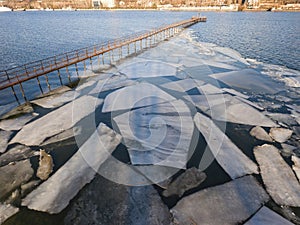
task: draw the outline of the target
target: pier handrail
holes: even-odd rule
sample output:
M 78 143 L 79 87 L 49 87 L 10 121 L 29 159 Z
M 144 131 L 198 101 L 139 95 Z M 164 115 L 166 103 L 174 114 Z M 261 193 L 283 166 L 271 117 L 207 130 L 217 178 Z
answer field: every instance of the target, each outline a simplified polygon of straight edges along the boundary
M 190 19 L 168 25 L 151 31 L 137 33 L 133 35 L 128 36 L 110 41 L 107 41 L 96 45 L 67 52 L 43 59 L 2 71 L 0 71 L 0 90 L 2 90 L 32 79 L 80 62 L 88 59 L 105 53 L 113 50 L 150 37 L 161 32 L 165 31 L 169 29 L 181 27 L 184 28 L 188 27 L 198 22 L 206 21 L 205 17 L 193 17 Z

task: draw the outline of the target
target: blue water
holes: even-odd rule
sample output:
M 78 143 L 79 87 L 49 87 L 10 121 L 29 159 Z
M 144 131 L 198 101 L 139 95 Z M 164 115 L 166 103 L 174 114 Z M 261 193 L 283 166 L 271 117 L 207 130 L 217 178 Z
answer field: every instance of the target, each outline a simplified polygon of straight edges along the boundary
M 70 12 L 12 12 L 0 14 L 0 70 L 2 70 L 58 54 L 64 52 L 100 43 L 106 40 L 112 39 L 138 32 L 152 29 L 162 25 L 189 18 L 197 13 L 193 12 L 140 11 L 72 11 Z M 286 66 L 290 68 L 300 70 L 300 62 L 299 58 L 300 48 L 300 13 L 292 13 L 280 12 L 276 13 L 268 12 L 229 12 L 224 13 L 216 12 L 205 12 L 201 14 L 208 17 L 208 22 L 198 24 L 192 27 L 200 41 L 214 43 L 221 46 L 233 48 L 241 53 L 245 57 L 255 59 L 262 62 Z

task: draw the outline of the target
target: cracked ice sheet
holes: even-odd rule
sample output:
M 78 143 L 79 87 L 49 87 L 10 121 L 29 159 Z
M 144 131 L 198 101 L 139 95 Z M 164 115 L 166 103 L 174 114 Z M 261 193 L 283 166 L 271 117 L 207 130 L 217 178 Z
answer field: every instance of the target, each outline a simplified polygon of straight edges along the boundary
M 231 72 L 221 73 L 210 75 L 210 77 L 217 79 L 234 88 L 239 88 L 247 91 L 251 93 L 253 92 L 258 93 L 262 93 L 275 94 L 280 91 L 284 90 L 282 86 L 281 86 L 270 78 L 252 69 L 243 69 L 243 70 Z
M 114 118 L 115 121 L 124 139 L 126 145 L 128 149 L 132 164 L 137 165 L 159 165 L 180 168 L 185 168 L 188 158 L 189 148 L 193 133 L 194 126 L 190 111 L 183 101 L 179 100 L 174 101 L 134 110 L 120 115 Z
M 251 218 L 251 219 L 244 224 L 245 225 L 292 225 L 294 224 L 284 218 L 280 215 L 275 212 L 264 206 Z
M 233 225 L 240 224 L 246 220 L 260 208 L 263 204 L 269 200 L 269 197 L 264 190 L 252 176 L 245 176 L 221 185 L 204 189 L 181 199 L 171 210 L 171 212 L 178 224 L 198 224 L 221 225 L 219 224 Z
M 74 91 L 67 91 L 67 92 L 59 94 L 55 94 L 45 97 L 40 98 L 32 101 L 30 102 L 45 108 L 55 108 L 60 106 L 75 99 L 79 94 Z
M 169 76 L 175 76 L 176 74 L 177 68 L 172 65 L 168 63 L 164 63 L 156 61 L 146 61 L 144 62 L 139 62 L 120 69 L 120 73 L 124 74 L 130 78 L 152 77 Z
M 254 154 L 260 168 L 262 178 L 268 192 L 275 202 L 280 205 L 291 206 L 296 207 L 300 207 L 300 185 L 295 175 L 292 170 L 284 160 L 281 156 L 278 149 L 272 145 L 264 144 L 265 145 L 254 147 Z
M 247 174 L 251 174 L 253 173 L 258 174 L 258 170 L 257 165 L 246 156 L 226 135 L 214 124 L 212 120 L 205 116 L 199 113 L 197 113 L 194 118 L 194 121 L 198 129 L 204 137 L 208 145 L 216 160 L 227 173 L 233 179 L 243 176 Z
M 95 98 L 91 96 L 83 96 L 57 109 L 34 121 L 24 126 L 22 130 L 20 130 L 10 143 L 20 143 L 29 146 L 39 146 L 46 138 L 51 137 L 73 127 L 74 125 L 85 117 L 94 112 L 96 108 L 102 104 L 103 100 Z
M 160 86 L 171 90 L 172 90 L 184 92 L 188 91 L 194 88 L 198 88 L 199 86 L 204 84 L 204 82 L 202 81 L 190 79 L 188 78 L 189 79 L 178 80 L 180 81 L 169 82 L 162 85 Z
M 160 89 L 156 86 L 149 83 L 138 83 L 138 84 L 120 89 L 115 91 L 110 94 L 105 98 L 103 107 L 102 112 L 108 112 L 120 110 L 136 108 L 137 107 L 141 107 L 158 104 L 160 103 L 167 102 L 175 100 L 175 98 Z
M 268 127 L 279 127 L 272 120 L 268 118 L 262 113 L 247 104 L 242 102 L 235 97 L 227 94 L 221 94 L 217 95 L 195 95 L 185 96 L 185 98 L 193 103 L 198 108 L 204 112 L 212 116 L 212 118 L 216 120 L 248 125 Z
M 0 203 L 0 224 L 4 223 L 7 219 L 11 217 L 19 211 L 19 209 L 9 204 L 4 204 Z
M 22 205 L 34 210 L 46 212 L 53 214 L 61 212 L 84 186 L 92 180 L 96 174 L 101 164 L 106 160 L 121 141 L 121 136 L 106 126 L 105 124 L 101 123 L 92 135 L 68 161 L 53 175 L 46 181 L 28 195 L 22 201 Z
M 8 144 L 8 142 L 12 134 L 12 132 L 3 130 L 4 131 L 0 130 L 0 153 L 4 153 L 6 151 Z
M 36 113 L 30 113 L 28 114 L 20 115 L 19 117 L 10 119 L 5 119 L 0 121 L 0 128 L 4 130 L 11 131 L 15 130 L 19 130 L 26 124 L 33 119 L 39 115 Z

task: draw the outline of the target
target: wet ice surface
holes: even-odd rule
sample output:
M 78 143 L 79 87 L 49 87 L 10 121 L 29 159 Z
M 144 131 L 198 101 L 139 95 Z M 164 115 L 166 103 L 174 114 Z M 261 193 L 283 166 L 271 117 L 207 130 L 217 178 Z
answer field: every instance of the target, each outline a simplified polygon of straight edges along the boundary
M 248 224 L 290 220 L 299 224 L 299 182 L 294 174 L 299 174 L 300 94 L 298 87 L 300 74 L 296 71 L 244 59 L 237 51 L 211 44 L 194 42 L 186 31 L 179 36 L 136 55 L 110 65 L 95 65 L 86 72 L 80 71 L 85 76 L 74 89 L 65 87 L 32 101 L 30 105 L 10 111 L 14 106 L 0 107 L 0 170 L 11 173 L 0 179 L 5 185 L 0 186 L 6 193 L 0 200 L 2 205 L 7 205 L 7 200 L 17 208 L 9 208 L 9 217 L 20 207 L 20 213 L 15 214 L 6 224 L 21 225 L 25 207 L 35 210 L 26 211 L 45 222 L 44 215 L 57 214 L 61 219 L 51 215 L 49 224 L 91 224 L 96 223 L 135 224 L 170 224 L 170 208 L 174 216 L 173 223 L 186 224 L 243 224 L 246 220 Z M 36 177 L 37 153 L 40 147 L 53 157 L 54 171 L 42 184 Z M 284 214 L 281 204 L 287 207 L 294 206 L 298 207 L 289 214 Z M 265 143 L 270 144 L 267 149 L 254 148 Z M 20 196 L 21 187 L 30 187 Z M 21 177 L 18 182 L 11 172 Z M 38 214 L 34 211 L 41 211 L 45 214 Z M 285 219 L 277 215 L 284 215 Z

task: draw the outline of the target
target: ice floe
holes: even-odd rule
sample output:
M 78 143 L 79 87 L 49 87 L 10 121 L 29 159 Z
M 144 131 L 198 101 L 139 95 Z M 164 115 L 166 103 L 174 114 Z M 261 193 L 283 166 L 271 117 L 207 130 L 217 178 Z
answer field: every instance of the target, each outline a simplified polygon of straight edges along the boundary
M 254 127 L 253 127 L 250 132 L 250 135 L 260 140 L 266 141 L 268 142 L 272 142 L 273 140 L 269 135 L 262 127 L 258 126 Z
M 21 115 L 18 117 L 9 119 L 5 119 L 0 121 L 0 128 L 4 130 L 11 131 L 15 130 L 19 130 L 26 124 L 32 120 L 39 115 L 36 113 L 30 113 L 28 114 Z
M 120 73 L 124 74 L 129 78 L 135 78 L 148 77 L 169 76 L 175 76 L 176 74 L 176 67 L 173 66 L 167 63 L 159 62 L 161 61 L 155 61 L 149 60 L 147 61 L 134 63 L 130 65 L 120 68 Z
M 8 164 L 12 162 L 14 162 L 22 160 L 35 156 L 39 155 L 38 151 L 31 150 L 29 147 L 21 145 L 16 145 L 11 148 L 6 152 L 0 155 L 0 167 Z
M 246 95 L 233 89 L 227 88 L 222 88 L 222 91 L 226 92 L 233 95 L 238 96 L 242 98 L 247 99 L 250 97 Z
M 100 166 L 112 152 L 120 142 L 121 137 L 105 125 L 101 123 L 97 129 L 72 157 L 69 161 L 68 161 L 55 173 L 46 181 L 22 200 L 22 205 L 34 210 L 47 212 L 53 214 L 61 212 L 84 186 L 92 180 L 97 172 Z
M 200 170 L 194 167 L 189 169 L 188 169 L 182 174 L 175 179 L 175 180 L 168 184 L 166 190 L 163 191 L 163 196 L 168 197 L 174 195 L 176 195 L 180 197 L 187 191 L 200 185 L 206 178 L 206 174 Z
M 59 94 L 55 94 L 45 97 L 39 98 L 35 100 L 31 101 L 31 103 L 38 105 L 44 108 L 55 108 L 60 106 L 75 99 L 78 95 L 76 92 L 72 91 L 67 91 L 67 92 Z
M 194 118 L 194 121 L 197 127 L 204 137 L 212 153 L 217 161 L 232 179 L 238 178 L 247 174 L 258 173 L 257 165 L 248 158 L 214 123 L 211 119 L 199 113 L 197 113 Z
M 31 166 L 31 164 L 29 160 L 25 160 L 17 162 L 1 167 L 0 168 L 0 200 L 6 197 L 13 191 L 24 183 L 25 183 L 32 177 L 34 172 Z
M 205 189 L 188 196 L 179 201 L 171 210 L 174 217 L 174 224 L 203 224 L 216 225 L 225 224 L 230 225 L 239 224 L 246 220 L 260 208 L 263 204 L 269 200 L 269 197 L 264 190 L 252 176 L 246 176 L 221 185 Z
M 188 91 L 194 88 L 198 88 L 199 86 L 204 84 L 204 82 L 197 80 L 191 79 L 187 78 L 189 79 L 185 79 L 177 81 L 169 82 L 162 85 L 160 86 L 162 87 L 173 90 L 177 91 L 184 92 Z
M 162 225 L 170 225 L 170 218 L 171 218 L 168 207 L 164 204 L 154 187 L 150 185 L 146 186 L 138 186 L 140 187 L 132 186 L 122 185 L 117 182 L 113 182 L 100 176 L 98 176 L 80 192 L 79 196 L 71 203 L 64 220 L 64 224 L 69 225 L 94 224 L 102 225 L 113 224 L 133 224 Z
M 148 106 L 170 101 L 175 100 L 175 98 L 160 89 L 156 86 L 149 83 L 141 83 L 120 89 L 110 94 L 105 98 L 102 111 L 104 112 L 108 112 L 120 110 L 129 109 Z
M 292 170 L 283 159 L 280 154 L 277 148 L 272 145 L 265 144 L 265 145 L 254 147 L 254 153 L 255 157 L 259 165 L 263 181 L 266 186 L 268 192 L 273 199 L 277 204 L 282 205 L 298 207 L 300 206 L 300 185 L 295 175 Z
M 190 114 L 190 110 L 182 100 L 174 101 L 150 106 L 134 110 L 120 115 L 113 118 L 117 125 L 124 139 L 125 145 L 127 146 L 132 164 L 136 165 L 141 164 L 161 165 L 179 168 L 185 168 L 188 158 L 189 148 L 193 132 L 194 126 L 192 118 Z
M 44 180 L 48 179 L 49 175 L 53 172 L 53 168 L 54 166 L 52 157 L 49 153 L 48 155 L 45 150 L 40 149 L 39 166 L 37 170 L 36 176 L 42 180 Z
M 240 124 L 269 127 L 278 127 L 272 120 L 268 118 L 263 114 L 249 105 L 242 102 L 236 98 L 227 94 L 222 94 L 220 95 L 212 95 L 200 96 L 202 95 L 194 96 L 188 96 L 187 99 L 192 101 L 195 105 L 197 107 L 204 112 L 212 116 L 213 119 L 217 120 L 230 122 Z
M 291 136 L 293 132 L 293 131 L 288 129 L 282 128 L 271 128 L 270 131 L 269 135 L 276 141 L 282 143 L 287 141 Z
M 294 164 L 293 167 L 292 167 L 300 183 L 300 158 L 296 156 L 293 155 L 291 158 Z
M 12 132 L 3 130 L 0 130 L 0 153 L 4 153 L 6 151 L 8 144 L 10 138 L 12 134 Z
M 210 77 L 217 79 L 234 88 L 242 89 L 250 93 L 254 92 L 255 93 L 267 93 L 274 94 L 280 91 L 284 90 L 281 86 L 270 78 L 265 76 L 264 76 L 258 72 L 252 69 L 243 69 L 243 70 L 231 72 L 221 73 L 210 75 Z
M 281 216 L 268 208 L 264 206 L 251 218 L 251 219 L 244 224 L 245 225 L 293 225 L 293 223 L 292 223 Z
M 0 202 L 0 224 L 3 224 L 7 219 L 11 217 L 19 211 L 19 209 L 9 204 L 1 204 Z
M 95 110 L 103 101 L 100 99 L 95 98 L 91 96 L 83 96 L 63 106 L 28 124 L 23 127 L 16 135 L 11 141 L 11 143 L 19 143 L 30 146 L 37 146 L 43 143 L 46 138 L 51 137 L 73 127 L 74 125 L 82 119 L 95 111 Z

